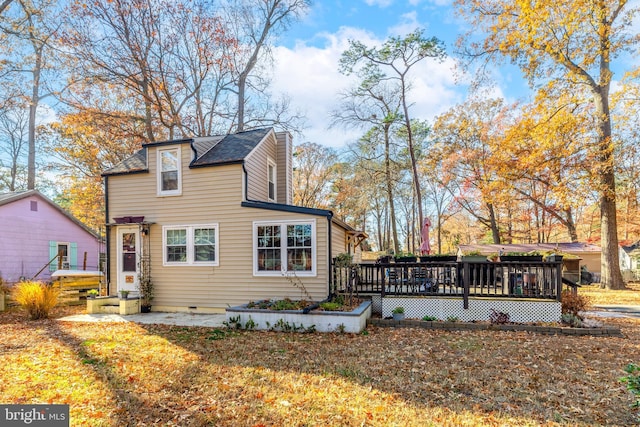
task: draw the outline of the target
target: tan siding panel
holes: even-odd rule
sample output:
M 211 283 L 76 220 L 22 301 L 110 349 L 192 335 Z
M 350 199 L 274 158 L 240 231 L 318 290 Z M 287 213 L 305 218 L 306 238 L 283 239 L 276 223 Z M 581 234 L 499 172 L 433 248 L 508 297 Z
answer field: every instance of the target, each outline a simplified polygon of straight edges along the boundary
M 276 132 L 277 142 L 278 158 L 277 162 L 278 172 L 278 203 L 291 204 L 293 199 L 292 196 L 292 185 L 293 177 L 292 173 L 293 169 L 292 160 L 292 144 L 291 135 L 287 132 Z
M 347 252 L 346 234 L 345 230 L 341 227 L 334 223 L 332 225 L 332 253 L 331 257 L 334 258 L 339 254 Z
M 265 141 L 258 145 L 254 151 L 246 158 L 245 165 L 247 171 L 248 187 L 248 200 L 264 201 L 268 201 L 268 188 L 267 165 L 268 157 L 277 163 L 276 141 L 273 133 L 269 133 Z M 276 191 L 281 191 L 278 187 Z

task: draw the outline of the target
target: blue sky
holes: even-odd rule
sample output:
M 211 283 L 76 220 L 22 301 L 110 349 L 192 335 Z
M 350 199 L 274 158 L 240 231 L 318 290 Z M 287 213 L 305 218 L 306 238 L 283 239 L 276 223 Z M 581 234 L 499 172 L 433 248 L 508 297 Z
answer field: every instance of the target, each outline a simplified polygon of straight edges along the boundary
M 370 46 L 381 43 L 390 36 L 404 35 L 418 28 L 423 28 L 427 37 L 435 36 L 445 43 L 448 54 L 452 55 L 456 38 L 464 32 L 464 22 L 456 18 L 450 0 L 315 0 L 311 10 L 301 21 L 293 25 L 287 33 L 277 41 L 274 53 L 277 61 L 274 78 L 274 91 L 289 94 L 293 108 L 306 112 L 308 119 L 302 140 L 298 137 L 296 143 L 308 141 L 339 148 L 357 139 L 361 132 L 338 129 L 327 129 L 330 111 L 337 106 L 338 93 L 353 84 L 353 80 L 338 73 L 338 61 L 341 53 L 347 48 L 349 39 L 357 39 Z M 443 63 L 438 64 L 428 60 L 423 62 L 413 75 L 414 88 L 412 94 L 414 116 L 432 122 L 435 117 L 466 98 L 469 87 L 456 76 L 454 58 L 450 57 Z M 499 72 L 498 85 L 494 90 L 494 95 L 513 100 L 527 95 L 526 83 L 522 81 L 519 70 L 512 67 L 503 67 Z

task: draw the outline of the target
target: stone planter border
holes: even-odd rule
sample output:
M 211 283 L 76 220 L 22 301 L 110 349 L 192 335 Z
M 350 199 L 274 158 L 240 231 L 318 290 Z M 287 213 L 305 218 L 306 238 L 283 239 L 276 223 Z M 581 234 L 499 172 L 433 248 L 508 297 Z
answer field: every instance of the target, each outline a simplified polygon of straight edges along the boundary
M 248 308 L 244 305 L 226 308 L 226 321 L 230 324 L 236 324 L 245 329 L 268 330 L 282 330 L 277 325 L 286 326 L 292 330 L 298 330 L 302 331 L 312 329 L 318 332 L 340 332 L 359 333 L 366 328 L 367 319 L 371 317 L 371 301 L 365 301 L 352 312 L 324 311 L 315 310 L 305 315 L 301 310 L 272 310 Z

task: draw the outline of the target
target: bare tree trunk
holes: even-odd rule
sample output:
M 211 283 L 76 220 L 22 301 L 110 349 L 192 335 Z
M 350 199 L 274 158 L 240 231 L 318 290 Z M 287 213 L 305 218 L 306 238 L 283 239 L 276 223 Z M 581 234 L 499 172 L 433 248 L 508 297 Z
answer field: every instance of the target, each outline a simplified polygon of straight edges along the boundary
M 596 116 L 599 120 L 598 127 L 599 138 L 598 145 L 598 150 L 600 193 L 601 245 L 602 250 L 601 261 L 601 286 L 610 289 L 624 289 L 625 286 L 620 268 L 618 248 L 616 198 L 615 174 L 613 168 L 614 158 L 611 139 L 611 125 L 609 103 L 609 84 L 599 86 L 594 98 L 596 106 Z M 608 63 L 605 57 L 601 66 L 604 70 L 600 73 L 608 73 Z
M 565 209 L 565 214 L 566 220 L 565 225 L 567 229 L 568 234 L 569 232 L 571 242 L 578 242 L 578 238 L 577 231 L 575 224 L 573 220 L 572 210 L 570 206 Z
M 390 151 L 390 144 L 389 125 L 385 125 L 384 129 L 385 149 L 385 170 L 387 194 L 390 212 L 390 221 L 391 231 L 393 235 L 393 248 L 396 255 L 399 251 L 399 245 L 396 219 L 394 198 L 391 172 Z
M 410 155 L 413 181 L 418 207 L 418 216 L 419 224 L 423 224 L 422 193 L 419 178 L 416 155 L 415 154 L 414 142 L 406 96 L 406 88 L 404 79 L 404 75 L 401 81 L 402 104 L 405 120 L 405 125 L 407 129 L 408 148 Z
M 489 203 L 487 206 L 489 212 L 490 222 L 490 226 L 492 234 L 494 244 L 500 244 L 501 240 L 499 230 L 497 223 L 495 212 L 493 205 Z
M 35 141 L 36 121 L 36 117 L 39 100 L 40 78 L 42 65 L 43 45 L 38 46 L 34 39 L 33 41 L 35 57 L 35 62 L 33 70 L 32 93 L 29 108 L 28 141 L 28 146 L 27 189 L 30 190 L 35 189 L 36 167 L 36 145 Z
M 250 54 L 244 67 L 240 72 L 238 78 L 238 97 L 237 132 L 243 131 L 245 124 L 245 112 L 247 79 L 257 64 L 261 52 L 268 42 L 268 38 L 271 33 L 279 28 L 286 28 L 288 21 L 307 8 L 308 4 L 308 0 L 296 0 L 292 1 L 280 0 L 263 0 L 255 4 L 261 4 L 260 9 L 260 16 L 251 16 L 252 19 L 259 19 L 262 26 L 254 31 L 249 30 L 251 42 L 253 43 L 253 49 Z M 249 28 L 252 27 L 248 21 L 242 24 Z M 246 14 L 243 10 L 242 15 Z

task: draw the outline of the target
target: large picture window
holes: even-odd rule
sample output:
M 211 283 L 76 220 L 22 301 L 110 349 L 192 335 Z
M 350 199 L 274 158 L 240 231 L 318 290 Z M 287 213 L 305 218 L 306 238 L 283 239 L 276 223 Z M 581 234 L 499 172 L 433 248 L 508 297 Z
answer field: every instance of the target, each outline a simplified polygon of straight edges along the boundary
M 212 225 L 172 226 L 163 226 L 163 265 L 167 266 L 178 265 L 207 265 L 216 266 L 219 264 L 218 257 L 218 227 L 216 223 Z
M 175 148 L 158 150 L 158 194 L 162 196 L 175 195 L 181 195 L 181 179 L 180 156 L 180 147 Z
M 316 272 L 315 249 L 315 221 L 295 221 L 286 223 L 262 222 L 254 222 L 254 272 L 258 275 L 279 275 L 290 272 L 302 276 L 314 276 Z

